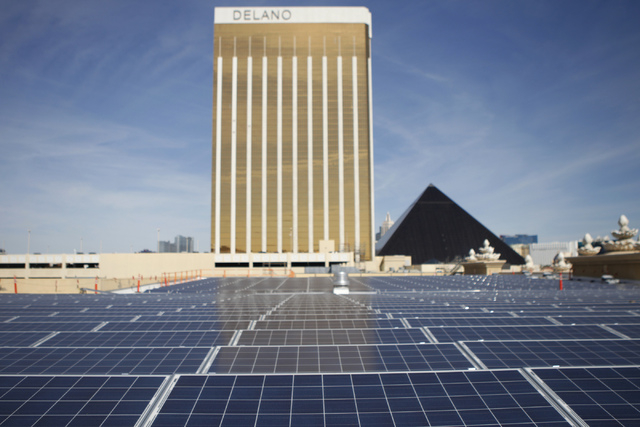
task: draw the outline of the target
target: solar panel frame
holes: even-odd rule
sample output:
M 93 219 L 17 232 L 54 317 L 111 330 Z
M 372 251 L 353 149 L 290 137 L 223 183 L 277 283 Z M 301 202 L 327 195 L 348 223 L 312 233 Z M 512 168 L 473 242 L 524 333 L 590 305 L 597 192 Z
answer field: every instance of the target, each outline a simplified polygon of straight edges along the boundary
M 256 323 L 255 329 L 369 329 L 399 328 L 404 326 L 399 319 L 360 319 L 356 320 L 348 319 L 343 320 L 301 320 L 297 321 L 273 320 L 261 320 Z
M 22 322 L 14 321 L 7 323 L 0 323 L 0 332 L 45 332 L 68 331 L 87 332 L 97 327 L 103 322 Z
M 198 425 L 205 422 L 209 425 L 246 424 L 309 425 L 386 425 L 481 425 L 507 423 L 530 425 L 545 423 L 549 425 L 570 425 L 518 371 L 473 371 L 463 372 L 410 373 L 283 375 L 248 375 L 180 376 L 152 425 Z
M 301 330 L 270 330 L 266 329 L 242 331 L 237 343 L 238 345 L 279 346 L 323 345 L 383 344 L 422 343 L 428 342 L 428 338 L 420 328 L 383 329 L 346 329 L 332 330 L 328 329 L 322 330 L 307 329 Z
M 574 366 L 602 366 L 607 365 L 618 366 L 627 365 L 631 366 L 640 365 L 640 340 L 610 339 L 612 340 L 560 340 L 538 341 L 469 341 L 464 343 L 482 363 L 490 369 L 530 367 Z
M 2 347 L 9 346 L 9 347 L 16 346 L 29 346 L 34 344 L 50 335 L 50 333 L 46 332 L 0 332 L 0 342 Z
M 144 411 L 160 386 L 167 379 L 162 376 L 149 377 L 127 376 L 114 377 L 104 376 L 9 376 L 1 375 L 0 380 L 0 423 L 10 425 L 134 425 Z
M 91 347 L 68 348 L 54 347 L 0 347 L 0 375 L 160 375 L 165 375 L 177 373 L 195 373 L 209 352 L 209 348 L 203 347 Z
M 159 331 L 149 332 L 106 332 L 99 331 L 86 333 L 70 332 L 61 332 L 46 342 L 46 346 L 53 347 L 147 347 L 209 347 L 228 344 L 234 334 L 230 331 L 200 331 L 186 332 L 182 331 L 168 332 Z
M 520 341 L 528 339 L 530 340 L 563 339 L 590 339 L 594 338 L 607 339 L 620 338 L 617 335 L 597 325 L 550 325 L 546 326 L 486 326 L 464 327 L 433 327 L 427 328 L 435 337 L 440 342 L 472 341 L 477 340 L 497 340 L 502 341 L 513 340 Z
M 550 389 L 582 419 L 589 425 L 638 425 L 640 421 L 640 367 L 609 367 L 576 368 L 536 369 L 532 370 Z
M 110 322 L 103 327 L 100 331 L 107 332 L 149 332 L 158 331 L 162 332 L 179 331 L 204 331 L 235 330 L 248 328 L 250 321 L 246 320 L 240 321 L 173 321 L 164 319 L 156 321 L 141 321 L 139 319 L 135 321 L 125 322 Z
M 554 323 L 545 317 L 516 317 L 510 316 L 508 317 L 451 317 L 407 318 L 406 319 L 410 326 L 417 327 L 464 326 L 547 326 Z
M 624 338 L 623 330 L 634 336 L 640 317 L 637 303 L 639 288 L 601 289 L 601 285 L 567 282 L 567 292 L 557 292 L 557 282 L 505 277 L 429 277 L 395 277 L 352 279 L 363 292 L 340 296 L 331 294 L 331 280 L 232 278 L 200 281 L 142 295 L 9 295 L 0 298 L 0 307 L 5 315 L 2 330 L 45 328 L 45 333 L 12 332 L 10 338 L 26 338 L 0 348 L 0 380 L 12 369 L 20 371 L 11 375 L 64 377 L 107 375 L 111 378 L 151 375 L 164 378 L 138 422 L 158 410 L 157 423 L 182 424 L 185 406 L 193 405 L 188 420 L 191 425 L 254 422 L 274 425 L 323 423 L 473 425 L 492 424 L 566 425 L 567 414 L 553 404 L 552 389 L 527 374 L 552 362 L 554 352 L 561 364 L 637 364 L 638 340 Z M 63 416 L 78 423 L 98 421 L 79 409 Z M 233 385 L 200 386 L 181 381 L 208 381 L 212 376 L 223 382 L 233 378 Z M 212 400 L 230 410 L 220 414 L 211 414 Z M 228 397 L 215 395 L 230 386 Z M 68 331 L 75 328 L 89 329 L 83 332 Z
M 476 367 L 454 344 L 388 344 L 382 345 L 298 346 L 282 347 L 278 346 L 258 347 L 238 346 L 234 347 L 222 346 L 207 373 L 227 374 L 312 373 L 390 372 L 460 370 L 472 369 Z

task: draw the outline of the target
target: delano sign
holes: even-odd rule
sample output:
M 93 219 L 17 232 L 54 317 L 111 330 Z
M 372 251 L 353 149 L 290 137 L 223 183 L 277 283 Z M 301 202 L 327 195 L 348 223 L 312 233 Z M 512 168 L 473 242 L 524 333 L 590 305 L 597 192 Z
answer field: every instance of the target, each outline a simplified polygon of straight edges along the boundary
M 371 37 L 371 15 L 368 9 L 364 7 L 297 7 L 275 8 L 249 7 L 238 8 L 230 7 L 216 7 L 215 11 L 214 24 L 263 24 L 272 23 L 276 24 L 293 23 L 363 23 L 369 26 L 369 37 Z
M 288 21 L 292 18 L 292 13 L 290 9 L 278 10 L 265 10 L 249 9 L 239 10 L 235 9 L 233 12 L 233 21 Z

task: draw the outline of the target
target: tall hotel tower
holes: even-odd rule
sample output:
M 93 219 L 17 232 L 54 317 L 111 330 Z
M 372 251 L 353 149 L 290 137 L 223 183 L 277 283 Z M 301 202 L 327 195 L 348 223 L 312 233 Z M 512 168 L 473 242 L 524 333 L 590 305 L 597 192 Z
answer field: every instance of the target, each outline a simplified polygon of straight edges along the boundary
M 371 13 L 364 7 L 228 8 L 215 8 L 212 197 L 212 253 L 318 253 L 321 241 L 333 241 L 337 251 L 355 252 L 361 260 L 371 260 L 374 254 L 373 205 L 373 164 L 370 45 L 371 35 Z

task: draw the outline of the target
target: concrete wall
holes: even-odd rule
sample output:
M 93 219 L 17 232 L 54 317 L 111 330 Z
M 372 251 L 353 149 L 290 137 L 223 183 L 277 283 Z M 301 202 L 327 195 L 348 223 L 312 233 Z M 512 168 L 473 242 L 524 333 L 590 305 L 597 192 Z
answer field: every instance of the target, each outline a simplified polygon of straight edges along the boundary
M 98 291 L 110 291 L 119 289 L 136 288 L 139 280 L 141 286 L 155 282 L 154 278 L 145 278 L 113 279 L 97 278 L 59 279 L 22 278 L 10 279 L 0 279 L 0 293 L 15 293 L 17 287 L 17 293 L 56 293 L 63 294 L 87 292 L 82 289 L 89 289 L 89 293 L 95 290 L 97 284 Z
M 139 280 L 141 285 L 158 282 L 171 284 L 200 276 L 207 277 L 215 276 L 220 277 L 292 276 L 304 273 L 304 263 L 340 264 L 353 267 L 353 252 L 347 253 L 302 253 L 232 254 L 190 253 L 132 253 L 110 254 L 0 255 L 0 292 L 14 292 L 14 276 L 18 283 L 18 292 L 46 293 L 50 292 L 67 293 L 77 293 L 83 288 L 94 289 L 97 280 L 99 290 L 111 290 L 137 286 Z M 266 267 L 242 268 L 223 266 L 237 264 L 251 265 L 255 262 L 263 263 Z M 299 265 L 292 268 L 292 262 Z M 221 266 L 215 263 L 226 263 Z
M 411 266 L 411 271 L 415 271 L 419 272 L 423 275 L 436 276 L 440 276 L 449 275 L 453 273 L 464 273 L 464 269 L 461 265 L 453 264 L 423 264 L 419 265 Z M 457 266 L 458 268 L 454 271 L 453 271 Z
M 4 267 L 25 264 L 23 268 L 0 268 L 0 278 L 12 279 L 14 277 L 28 279 L 40 278 L 45 279 L 92 279 L 96 277 L 102 278 L 161 277 L 165 274 L 173 276 L 202 270 L 206 270 L 210 273 L 214 265 L 214 255 L 207 253 L 123 253 L 125 254 L 75 255 L 9 255 L 0 257 L 0 267 Z M 35 268 L 35 265 L 48 265 L 44 268 Z M 49 267 L 49 263 L 59 267 Z
M 610 253 L 601 255 L 573 257 L 567 259 L 573 266 L 573 275 L 585 277 L 600 277 L 605 274 L 613 276 L 620 279 L 635 280 L 640 280 L 640 252 L 631 253 L 629 252 L 622 252 L 620 253 Z
M 381 257 L 382 261 L 380 265 L 380 271 L 384 272 L 404 270 L 405 269 L 409 269 L 411 265 L 411 256 L 397 255 L 393 256 L 385 256 Z
M 141 253 L 137 254 L 101 254 L 100 267 L 101 274 L 100 277 L 115 278 L 123 278 L 136 277 L 140 275 L 144 277 L 155 276 L 161 277 L 166 273 L 171 279 L 176 275 L 185 274 L 191 272 L 203 270 L 209 274 L 214 267 L 215 255 L 208 253 Z

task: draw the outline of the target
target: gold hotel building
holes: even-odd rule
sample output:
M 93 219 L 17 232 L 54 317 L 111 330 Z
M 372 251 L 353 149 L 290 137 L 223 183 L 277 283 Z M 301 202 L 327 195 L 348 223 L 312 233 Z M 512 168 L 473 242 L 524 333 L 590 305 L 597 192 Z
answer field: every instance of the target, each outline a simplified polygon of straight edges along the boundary
M 371 260 L 374 254 L 373 163 L 370 42 L 371 38 L 371 14 L 365 7 L 326 7 L 244 8 L 215 8 L 212 195 L 212 253 L 314 253 L 319 251 L 321 241 L 332 241 L 336 251 L 354 252 L 357 260 Z

